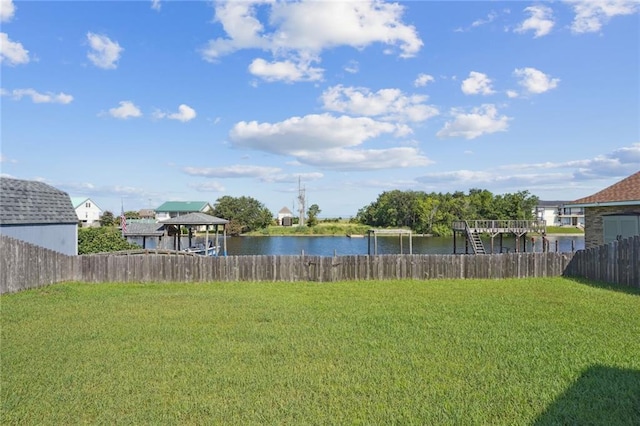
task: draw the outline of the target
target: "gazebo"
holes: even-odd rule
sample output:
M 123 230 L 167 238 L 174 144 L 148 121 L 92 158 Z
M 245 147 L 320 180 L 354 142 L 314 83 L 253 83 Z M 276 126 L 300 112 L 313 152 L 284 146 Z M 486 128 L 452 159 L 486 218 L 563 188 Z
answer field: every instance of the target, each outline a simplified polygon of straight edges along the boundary
M 189 231 L 189 246 L 191 246 L 191 240 L 194 228 L 204 226 L 206 231 L 205 240 L 205 255 L 209 244 L 209 230 L 212 225 L 215 232 L 214 241 L 216 249 L 215 255 L 219 254 L 217 250 L 219 246 L 219 227 L 222 226 L 223 242 L 223 253 L 226 257 L 227 252 L 226 237 L 226 226 L 229 222 L 228 220 L 219 218 L 208 214 L 197 212 L 199 213 L 191 213 L 184 215 L 161 221 L 159 222 L 165 225 L 166 233 L 171 227 L 175 227 L 174 242 L 174 248 L 181 251 L 181 245 L 180 241 L 181 231 L 183 226 L 187 227 Z

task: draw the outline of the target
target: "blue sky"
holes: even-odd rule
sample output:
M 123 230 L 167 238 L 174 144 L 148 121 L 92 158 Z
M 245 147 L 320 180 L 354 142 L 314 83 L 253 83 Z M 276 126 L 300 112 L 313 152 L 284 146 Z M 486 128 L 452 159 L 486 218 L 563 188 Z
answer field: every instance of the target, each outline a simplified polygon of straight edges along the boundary
M 444 192 L 482 188 L 497 194 L 526 190 L 544 200 L 573 200 L 596 192 L 640 169 L 640 2 L 632 1 L 485 2 L 279 1 L 238 2 L 118 1 L 0 1 L 1 115 L 0 173 L 14 178 L 42 180 L 75 196 L 90 196 L 103 210 L 153 208 L 168 200 L 215 201 L 224 195 L 254 197 L 275 213 L 283 207 L 294 208 L 299 178 L 306 190 L 307 204 L 319 204 L 322 217 L 351 217 L 385 191 L 397 189 Z

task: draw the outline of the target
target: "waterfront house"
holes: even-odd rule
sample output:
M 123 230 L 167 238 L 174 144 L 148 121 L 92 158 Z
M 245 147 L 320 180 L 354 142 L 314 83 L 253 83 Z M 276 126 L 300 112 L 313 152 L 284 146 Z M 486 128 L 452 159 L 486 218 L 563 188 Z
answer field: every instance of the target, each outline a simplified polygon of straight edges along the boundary
M 155 216 L 156 214 L 154 210 L 152 209 L 140 209 L 138 213 L 139 213 L 139 218 L 144 220 L 148 220 L 151 219 L 155 220 Z
M 76 212 L 79 221 L 83 227 L 99 226 L 98 225 L 103 212 L 90 198 L 82 197 L 71 197 L 71 201 Z
M 585 245 L 586 249 L 636 235 L 640 235 L 640 170 L 630 176 L 594 194 L 578 199 L 566 205 L 571 208 L 583 208 L 585 213 Z
M 569 201 L 539 201 L 535 211 L 536 219 L 541 220 L 545 220 L 547 226 L 559 226 L 584 227 L 584 209 L 581 207 L 568 207 Z
M 70 198 L 67 193 L 41 182 L 0 177 L 0 234 L 69 255 L 77 255 L 78 245 L 78 217 Z
M 155 210 L 155 217 L 156 221 L 161 221 L 193 213 L 206 213 L 212 211 L 213 207 L 206 201 L 167 201 L 157 208 Z

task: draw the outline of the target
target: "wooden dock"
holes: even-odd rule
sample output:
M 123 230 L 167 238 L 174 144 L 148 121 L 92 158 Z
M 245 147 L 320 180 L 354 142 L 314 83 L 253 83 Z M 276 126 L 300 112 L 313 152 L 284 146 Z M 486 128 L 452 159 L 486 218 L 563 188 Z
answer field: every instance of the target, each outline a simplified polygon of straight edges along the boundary
M 511 234 L 515 236 L 516 240 L 516 252 L 519 252 L 521 238 L 523 243 L 522 248 L 526 253 L 526 234 L 531 233 L 546 234 L 546 221 L 542 220 L 472 220 L 470 221 L 454 221 L 452 227 L 454 234 L 454 242 L 453 253 L 457 255 L 456 238 L 457 234 L 462 234 L 465 238 L 465 253 L 469 253 L 470 246 L 474 254 L 488 254 L 480 237 L 483 234 L 489 235 L 491 239 L 491 253 L 494 254 L 494 239 L 498 235 L 500 246 L 500 254 L 503 250 L 502 238 L 504 234 Z

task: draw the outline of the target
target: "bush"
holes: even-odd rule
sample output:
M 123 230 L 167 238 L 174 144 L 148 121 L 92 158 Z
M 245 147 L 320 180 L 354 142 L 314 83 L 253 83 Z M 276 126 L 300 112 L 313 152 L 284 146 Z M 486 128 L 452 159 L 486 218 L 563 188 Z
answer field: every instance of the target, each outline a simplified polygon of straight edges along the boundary
M 129 243 L 121 234 L 120 230 L 114 227 L 102 227 L 98 228 L 82 228 L 78 229 L 78 254 L 85 254 L 109 252 L 138 248 L 136 244 Z

